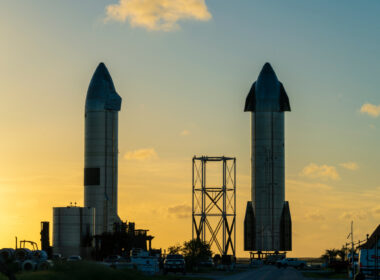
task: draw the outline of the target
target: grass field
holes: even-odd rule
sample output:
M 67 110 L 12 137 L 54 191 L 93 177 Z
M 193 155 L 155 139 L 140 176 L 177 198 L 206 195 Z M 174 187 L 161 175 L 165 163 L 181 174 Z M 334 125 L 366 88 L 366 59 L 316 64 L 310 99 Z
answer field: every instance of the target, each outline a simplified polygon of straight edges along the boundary
M 128 279 L 139 280 L 176 280 L 189 279 L 189 277 L 185 277 L 181 275 L 161 275 L 153 276 L 145 275 L 137 271 L 131 270 L 116 270 L 103 265 L 85 262 L 71 262 L 73 263 L 68 263 L 57 265 L 49 271 L 40 271 L 16 274 L 17 280 L 124 280 Z M 0 280 L 7 280 L 7 278 L 0 274 Z M 203 280 L 205 278 L 192 278 L 190 279 Z

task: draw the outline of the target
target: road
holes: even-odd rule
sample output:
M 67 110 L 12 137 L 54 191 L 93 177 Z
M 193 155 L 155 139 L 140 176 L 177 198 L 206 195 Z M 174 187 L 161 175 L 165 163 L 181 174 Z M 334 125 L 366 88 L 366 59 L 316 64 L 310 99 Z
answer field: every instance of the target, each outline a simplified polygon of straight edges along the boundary
M 260 268 L 251 270 L 237 274 L 224 277 L 217 279 L 220 280 L 303 280 L 305 279 L 300 272 L 293 268 L 277 268 L 276 266 L 268 265 L 269 266 L 264 266 Z

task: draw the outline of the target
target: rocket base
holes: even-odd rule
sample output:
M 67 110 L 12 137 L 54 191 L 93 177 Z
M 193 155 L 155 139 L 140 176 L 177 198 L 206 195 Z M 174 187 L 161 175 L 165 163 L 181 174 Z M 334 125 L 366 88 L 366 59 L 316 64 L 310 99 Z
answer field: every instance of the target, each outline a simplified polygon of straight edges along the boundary
M 292 251 L 292 225 L 290 212 L 289 205 L 288 201 L 285 201 L 283 207 L 281 217 L 279 223 L 279 240 L 275 243 L 280 245 L 266 250 L 265 250 L 258 244 L 257 231 L 258 225 L 256 224 L 256 220 L 253 203 L 248 200 L 244 222 L 244 251 L 256 252 L 253 254 L 264 255 L 269 255 L 278 254 L 282 251 Z

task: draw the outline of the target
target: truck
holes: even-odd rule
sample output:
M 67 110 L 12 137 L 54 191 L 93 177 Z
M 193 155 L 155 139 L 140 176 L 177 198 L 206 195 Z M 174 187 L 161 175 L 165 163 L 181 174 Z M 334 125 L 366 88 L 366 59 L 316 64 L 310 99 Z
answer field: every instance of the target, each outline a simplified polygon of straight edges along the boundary
M 167 255 L 164 261 L 164 274 L 166 274 L 169 272 L 182 272 L 184 275 L 186 272 L 186 265 L 185 260 L 183 256 L 179 254 L 170 254 L 168 255 Z
M 380 246 L 377 247 L 379 248 L 366 249 L 364 248 L 360 249 L 359 256 L 359 271 L 360 271 L 365 275 L 371 277 L 375 277 L 376 275 L 380 276 Z
M 376 229 L 368 239 L 366 243 L 359 247 L 359 261 L 358 259 L 359 272 L 361 272 L 369 279 L 373 278 L 377 279 L 380 275 L 380 224 Z

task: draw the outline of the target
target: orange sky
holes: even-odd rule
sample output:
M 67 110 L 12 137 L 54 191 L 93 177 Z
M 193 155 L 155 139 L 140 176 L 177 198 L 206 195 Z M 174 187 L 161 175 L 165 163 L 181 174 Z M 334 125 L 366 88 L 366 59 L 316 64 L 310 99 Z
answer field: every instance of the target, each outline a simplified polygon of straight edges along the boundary
M 153 0 L 143 6 L 139 0 L 81 1 L 5 0 L 0 11 L 0 33 L 4 39 L 0 47 L 0 129 L 2 133 L 0 149 L 0 248 L 14 246 L 14 236 L 39 242 L 40 221 L 52 219 L 52 206 L 67 206 L 71 201 L 83 206 L 84 105 L 87 88 L 95 67 L 102 61 L 106 64 L 123 101 L 119 117 L 119 214 L 125 220 L 136 222 L 136 227 L 148 229 L 155 238 L 152 245 L 163 248 L 191 239 L 191 160 L 194 155 L 227 156 L 237 157 L 237 255 L 243 257 L 243 220 L 247 200 L 250 196 L 250 116 L 242 111 L 245 98 L 265 62 L 270 62 L 288 94 L 292 111 L 285 114 L 286 198 L 289 202 L 293 223 L 293 256 L 320 256 L 325 249 L 341 247 L 347 240 L 351 220 L 354 220 L 355 239 L 363 239 L 380 223 L 379 143 L 380 103 L 378 89 L 380 71 L 379 2 L 369 0 L 365 6 L 352 0 L 342 2 L 296 0 L 291 3 L 267 1 L 192 1 L 193 5 L 186 6 L 187 1 L 169 1 L 165 9 L 160 9 L 163 0 Z

